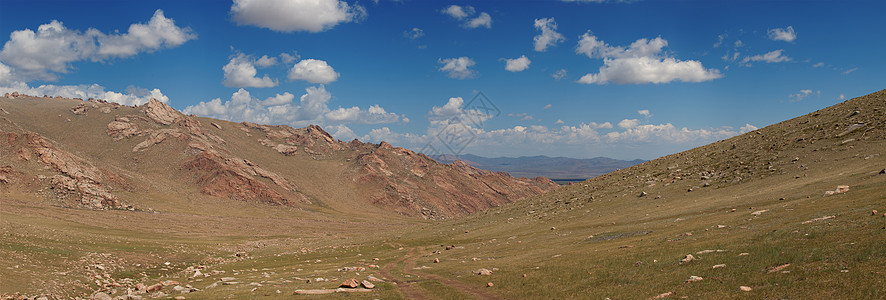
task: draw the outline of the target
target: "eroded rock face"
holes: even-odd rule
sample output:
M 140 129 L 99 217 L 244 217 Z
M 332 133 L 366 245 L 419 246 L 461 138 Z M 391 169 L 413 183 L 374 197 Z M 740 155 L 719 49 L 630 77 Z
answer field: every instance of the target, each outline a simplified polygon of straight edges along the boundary
M 352 141 L 346 145 L 360 149 L 353 160 L 356 173 L 355 182 L 366 191 L 362 194 L 367 202 L 396 211 L 401 214 L 432 219 L 440 219 L 463 215 L 511 202 L 557 188 L 557 184 L 545 178 L 528 179 L 524 178 L 515 178 L 504 172 L 495 172 L 477 169 L 459 160 L 449 165 L 441 164 L 426 156 L 404 148 L 394 147 L 384 142 L 378 145 L 360 143 Z
M 30 161 L 32 154 L 36 157 L 38 162 L 57 173 L 49 178 L 49 182 L 58 198 L 76 201 L 81 206 L 94 209 L 123 208 L 117 197 L 109 191 L 101 171 L 80 157 L 55 147 L 37 133 L 29 133 L 19 134 L 7 132 L 0 132 L 4 137 L 0 138 L 6 142 L 3 146 L 10 152 L 17 152 L 21 161 Z
M 179 117 L 184 116 L 177 111 L 166 104 L 155 99 L 151 97 L 151 100 L 143 106 L 145 109 L 145 113 L 148 118 L 164 125 L 169 125 L 175 122 Z
M 71 112 L 76 115 L 86 115 L 87 113 L 87 108 L 85 104 L 84 103 L 80 103 L 71 108 Z
M 243 159 L 229 158 L 223 157 L 213 151 L 204 151 L 183 164 L 182 168 L 195 175 L 197 184 L 202 186 L 201 192 L 208 195 L 246 201 L 257 201 L 270 204 L 285 205 L 300 203 L 310 203 L 306 197 L 296 192 L 290 183 L 284 178 L 272 172 L 262 169 Z M 282 190 L 289 193 L 285 194 L 259 181 L 256 176 L 269 179 Z

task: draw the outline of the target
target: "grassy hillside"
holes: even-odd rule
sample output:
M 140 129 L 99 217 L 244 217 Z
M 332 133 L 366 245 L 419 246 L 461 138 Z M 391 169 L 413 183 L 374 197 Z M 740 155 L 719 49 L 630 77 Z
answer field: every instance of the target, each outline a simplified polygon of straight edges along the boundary
M 886 142 L 886 91 L 881 91 L 723 141 L 653 160 L 550 192 L 460 218 L 441 221 L 371 217 L 340 219 L 333 214 L 309 214 L 298 208 L 273 209 L 247 202 L 219 199 L 192 204 L 135 191 L 141 198 L 180 209 L 157 213 L 73 209 L 49 205 L 30 194 L 6 190 L 0 215 L 4 227 L 0 254 L 10 258 L 0 262 L 0 293 L 70 297 L 102 291 L 119 297 L 139 283 L 150 285 L 174 279 L 158 293 L 132 293 L 141 296 L 183 296 L 189 299 L 240 298 L 292 298 L 295 290 L 335 288 L 346 279 L 380 279 L 372 291 L 297 297 L 314 298 L 564 299 L 734 298 L 869 299 L 886 298 Z M 183 294 L 174 289 L 188 285 L 196 290 Z M 492 275 L 475 275 L 480 268 L 490 270 Z M 826 195 L 844 184 L 849 190 Z M 194 267 L 209 275 L 194 276 Z

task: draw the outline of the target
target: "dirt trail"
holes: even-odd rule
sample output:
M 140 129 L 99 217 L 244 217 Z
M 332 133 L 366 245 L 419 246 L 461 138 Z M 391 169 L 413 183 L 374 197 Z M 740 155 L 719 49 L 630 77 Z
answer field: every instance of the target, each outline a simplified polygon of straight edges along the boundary
M 435 281 L 441 284 L 457 290 L 474 298 L 479 299 L 505 299 L 502 297 L 483 290 L 483 288 L 472 286 L 462 282 L 423 272 L 415 269 L 417 259 L 425 248 L 410 248 L 404 256 L 391 263 L 384 266 L 380 271 L 381 275 L 396 283 L 399 288 L 405 296 L 410 299 L 433 299 L 438 297 L 423 289 L 416 284 L 423 281 Z M 413 277 L 408 279 L 396 276 L 390 271 L 396 271 L 399 273 L 412 275 Z

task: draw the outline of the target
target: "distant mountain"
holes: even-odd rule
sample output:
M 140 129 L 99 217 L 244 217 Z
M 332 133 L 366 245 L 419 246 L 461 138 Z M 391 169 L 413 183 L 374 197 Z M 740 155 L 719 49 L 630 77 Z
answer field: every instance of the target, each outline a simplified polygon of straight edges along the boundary
M 456 160 L 462 160 L 474 167 L 487 170 L 509 172 L 512 176 L 532 178 L 539 176 L 554 179 L 588 179 L 617 170 L 633 166 L 646 161 L 638 159 L 629 161 L 603 157 L 598 157 L 587 159 L 581 159 L 562 157 L 534 156 L 508 157 L 489 158 L 470 154 L 460 155 L 461 156 L 447 155 L 433 157 L 441 163 L 450 163 Z

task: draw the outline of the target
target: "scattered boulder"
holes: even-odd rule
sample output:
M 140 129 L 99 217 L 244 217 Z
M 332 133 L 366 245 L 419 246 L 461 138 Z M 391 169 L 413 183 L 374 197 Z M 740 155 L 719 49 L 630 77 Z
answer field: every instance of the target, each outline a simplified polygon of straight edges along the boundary
M 699 276 L 692 275 L 691 277 L 685 281 L 688 283 L 696 282 L 704 280 L 704 278 Z
M 648 195 L 648 192 L 647 194 L 644 190 L 644 192 L 642 192 L 637 196 L 639 197 L 643 197 Z
M 148 294 L 149 293 L 162 290 L 164 286 L 163 285 L 162 283 L 157 283 L 146 288 L 145 290 Z
M 849 191 L 849 186 L 847 185 L 838 185 L 836 191 L 835 189 L 835 193 L 844 193 Z
M 674 295 L 674 292 L 667 292 L 655 296 L 650 299 L 663 299 L 671 296 Z
M 78 115 L 86 115 L 87 113 L 87 108 L 85 104 L 83 103 L 79 103 L 70 109 L 73 114 Z
M 825 220 L 833 218 L 835 218 L 836 217 L 832 215 L 830 216 L 825 216 L 809 220 L 803 222 L 800 224 L 806 224 L 819 221 Z
M 280 153 L 285 155 L 286 156 L 292 156 L 296 154 L 298 149 L 296 146 L 292 146 L 283 144 L 279 144 L 274 147 L 274 150 L 278 151 Z
M 753 290 L 751 287 L 747 286 L 740 286 L 739 289 L 744 292 L 749 292 Z
M 361 283 L 356 280 L 355 278 L 352 278 L 345 281 L 340 284 L 340 287 L 347 288 L 355 288 L 359 287 Z
M 494 285 L 495 284 L 491 282 L 487 282 L 487 285 L 485 286 L 489 287 L 493 287 Z
M 751 213 L 751 214 L 755 216 L 759 216 L 764 213 L 769 211 L 767 210 L 757 210 L 759 211 L 755 211 Z
M 373 283 L 367 280 L 364 280 L 361 282 L 364 288 L 368 289 L 372 289 L 376 286 Z
M 474 272 L 474 273 L 478 275 L 482 275 L 489 276 L 493 274 L 493 271 L 483 268 L 481 268 Z
M 772 273 L 780 271 L 790 266 L 792 264 L 788 263 L 787 264 L 783 264 L 778 266 L 772 267 L 770 267 L 767 271 L 767 273 Z
M 94 294 L 89 298 L 92 300 L 112 300 L 113 298 L 109 295 L 103 292 L 99 292 Z
M 437 258 L 436 258 L 432 261 L 435 263 L 439 263 L 441 261 Z
M 886 168 L 883 169 L 877 174 L 882 175 L 886 174 Z
M 222 129 L 220 125 L 214 122 L 209 123 L 214 127 L 218 129 Z
M 682 260 L 681 258 L 680 264 L 688 263 L 697 259 L 691 254 L 687 254 Z
M 714 269 L 726 267 L 726 265 L 724 264 L 718 264 L 713 266 L 712 265 L 712 269 Z

